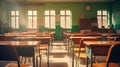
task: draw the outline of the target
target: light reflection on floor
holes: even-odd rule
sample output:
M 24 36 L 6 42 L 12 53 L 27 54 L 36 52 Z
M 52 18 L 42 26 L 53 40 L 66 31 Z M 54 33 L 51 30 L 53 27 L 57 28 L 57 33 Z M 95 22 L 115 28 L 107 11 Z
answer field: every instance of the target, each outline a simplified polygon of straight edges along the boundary
M 72 62 L 70 58 L 67 53 L 67 50 L 66 50 L 64 45 L 62 41 L 57 41 L 59 42 L 55 42 L 53 47 L 50 52 L 50 67 L 72 67 Z M 46 62 L 45 59 L 46 61 L 46 56 L 43 56 L 42 61 L 42 67 L 45 67 L 46 66 Z M 80 64 L 79 67 L 86 67 L 86 65 L 84 65 Z M 74 67 L 75 67 L 75 66 L 74 65 Z

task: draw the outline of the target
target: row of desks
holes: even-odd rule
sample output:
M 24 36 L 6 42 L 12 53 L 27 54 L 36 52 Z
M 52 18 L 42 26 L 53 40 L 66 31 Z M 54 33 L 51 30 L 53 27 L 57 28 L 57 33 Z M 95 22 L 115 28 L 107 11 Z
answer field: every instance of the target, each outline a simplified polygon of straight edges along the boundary
M 90 59 L 90 61 L 91 67 L 92 67 L 92 62 L 93 64 L 92 58 L 92 54 L 96 52 L 98 53 L 95 55 L 102 55 L 106 56 L 107 54 L 107 52 L 110 46 L 116 44 L 120 44 L 120 42 L 118 41 L 111 41 L 103 40 L 99 40 L 97 41 L 84 41 L 84 43 L 86 47 L 87 62 L 86 67 L 88 67 L 88 59 Z M 93 34 L 91 33 L 87 35 L 88 34 L 74 33 L 67 32 L 65 33 L 64 31 L 64 33 L 66 40 L 64 41 L 68 40 L 67 41 L 71 40 L 72 42 L 72 67 L 74 67 L 74 39 L 84 39 L 99 38 L 106 37 L 106 38 L 115 40 L 117 36 L 113 35 L 115 36 L 112 36 L 108 37 L 108 34 L 99 34 L 99 36 L 97 32 L 96 35 L 94 32 Z M 99 48 L 100 50 L 103 49 L 104 53 L 100 54 Z M 90 35 L 91 34 L 93 35 Z
M 48 50 L 47 57 L 47 61 L 48 67 L 49 67 L 49 50 L 50 52 L 49 48 L 51 43 L 51 38 L 53 38 L 49 35 L 38 35 L 40 36 L 36 35 L 1 35 L 0 37 L 2 37 L 2 36 L 6 38 L 7 36 L 7 38 L 11 37 L 13 39 L 6 40 L 8 39 L 4 40 L 5 39 L 1 40 L 3 39 L 0 40 L 0 44 L 9 44 L 15 46 L 17 50 L 19 55 L 21 56 L 28 55 L 26 54 L 31 55 L 32 55 L 33 59 L 33 67 L 35 67 L 35 48 L 39 45 L 43 43 L 46 44 L 48 44 Z M 27 49 L 28 49 L 31 48 L 28 53 Z

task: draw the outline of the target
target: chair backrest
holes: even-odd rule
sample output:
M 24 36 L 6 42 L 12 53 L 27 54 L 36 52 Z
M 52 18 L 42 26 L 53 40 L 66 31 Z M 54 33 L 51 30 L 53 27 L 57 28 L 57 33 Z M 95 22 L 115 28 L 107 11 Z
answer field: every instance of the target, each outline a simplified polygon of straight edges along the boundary
M 117 45 L 112 45 L 109 49 L 108 54 L 106 59 L 107 63 L 107 67 L 109 67 L 109 63 L 111 62 L 116 63 L 120 63 L 120 52 L 119 54 L 120 48 L 120 44 L 115 44 Z
M 12 45 L 8 44 L 0 44 L 0 61 L 17 61 L 18 65 L 18 67 L 20 67 L 19 58 L 19 57 L 16 50 Z
M 96 38 L 82 38 L 80 41 L 80 47 L 85 48 L 84 40 L 85 41 L 96 41 L 98 39 Z
M 120 37 L 118 37 L 114 40 L 116 41 L 120 41 Z
M 23 56 L 32 57 L 34 56 L 34 46 L 17 46 L 15 47 L 17 51 L 19 56 Z M 27 49 L 26 50 L 26 48 L 27 48 Z

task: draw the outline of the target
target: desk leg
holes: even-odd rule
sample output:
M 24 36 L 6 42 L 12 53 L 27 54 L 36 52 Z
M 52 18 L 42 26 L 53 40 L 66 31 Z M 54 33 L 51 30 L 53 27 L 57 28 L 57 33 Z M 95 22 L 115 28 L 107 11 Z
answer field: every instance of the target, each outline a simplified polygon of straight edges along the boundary
M 72 67 L 74 67 L 74 42 L 72 42 Z
M 35 54 L 33 57 L 33 67 L 35 67 Z
M 86 67 L 88 67 L 88 56 L 86 59 Z
M 35 67 L 35 47 L 33 47 L 33 55 L 34 53 L 33 58 L 33 67 Z
M 90 60 L 90 67 L 92 67 L 92 47 L 86 47 L 86 52 L 87 56 L 86 63 L 86 67 L 88 67 L 88 66 L 89 62 L 88 64 L 89 60 Z
M 47 55 L 48 53 L 47 57 L 47 61 L 48 67 L 49 67 L 49 55 L 50 49 L 49 51 L 50 44 L 49 42 L 48 47 L 48 51 Z
M 90 58 L 91 56 L 90 61 L 90 67 L 92 67 L 93 60 L 92 51 L 92 46 L 91 48 L 91 54 Z
M 70 46 L 69 40 L 67 40 L 67 44 L 68 56 L 70 56 L 70 51 L 69 46 L 70 48 L 69 44 Z

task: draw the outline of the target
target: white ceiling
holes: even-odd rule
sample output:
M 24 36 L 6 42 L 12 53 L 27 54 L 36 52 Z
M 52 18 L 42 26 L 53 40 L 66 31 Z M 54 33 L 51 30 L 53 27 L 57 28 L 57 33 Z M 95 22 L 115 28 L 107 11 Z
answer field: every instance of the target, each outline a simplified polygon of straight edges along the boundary
M 13 2 L 17 1 L 20 2 L 111 2 L 116 0 L 8 0 L 6 1 Z

